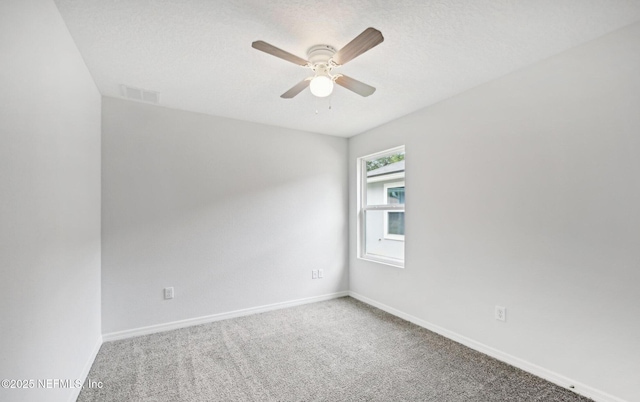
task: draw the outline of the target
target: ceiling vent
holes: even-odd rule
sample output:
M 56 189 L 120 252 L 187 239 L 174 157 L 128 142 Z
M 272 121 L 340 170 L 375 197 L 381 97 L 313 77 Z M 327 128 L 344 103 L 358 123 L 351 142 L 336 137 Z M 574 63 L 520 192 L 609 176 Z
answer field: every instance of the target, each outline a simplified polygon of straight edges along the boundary
M 150 103 L 159 103 L 159 92 L 152 91 L 131 87 L 125 85 L 121 85 L 122 95 L 126 98 L 139 101 Z

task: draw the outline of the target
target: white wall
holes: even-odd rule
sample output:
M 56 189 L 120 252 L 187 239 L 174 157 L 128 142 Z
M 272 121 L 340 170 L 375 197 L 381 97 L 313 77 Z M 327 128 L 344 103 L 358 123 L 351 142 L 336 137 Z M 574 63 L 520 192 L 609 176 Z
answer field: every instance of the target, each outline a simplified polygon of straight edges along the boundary
M 640 154 L 640 24 L 634 25 L 350 139 L 350 290 L 601 391 L 631 401 L 639 401 L 638 374 L 640 370 Z M 399 269 L 356 259 L 356 187 L 355 176 L 356 158 L 406 143 L 406 269 Z M 504 324 L 493 319 L 494 305 L 506 305 L 508 321 Z
M 0 266 L 2 290 L 0 294 L 0 379 L 81 379 L 100 342 L 100 96 L 53 2 L 45 0 L 3 0 L 0 4 Z M 30 390 L 0 389 L 0 401 L 67 401 L 78 392 L 73 389 L 34 389 Z
M 110 98 L 103 98 L 103 283 L 103 331 L 109 333 L 348 290 L 347 139 L 296 131 Z M 162 289 L 169 286 L 175 287 L 175 300 L 163 301 Z M 311 270 L 324 269 L 324 279 L 311 280 Z

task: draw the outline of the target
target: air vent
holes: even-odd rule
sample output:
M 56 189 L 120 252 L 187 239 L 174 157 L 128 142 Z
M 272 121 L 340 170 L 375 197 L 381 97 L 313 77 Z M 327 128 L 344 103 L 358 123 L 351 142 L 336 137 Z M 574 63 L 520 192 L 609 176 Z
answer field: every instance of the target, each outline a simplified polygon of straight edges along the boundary
M 124 85 L 121 86 L 122 91 L 122 95 L 126 98 L 139 101 L 150 103 L 159 103 L 159 94 L 158 92 L 141 89 Z

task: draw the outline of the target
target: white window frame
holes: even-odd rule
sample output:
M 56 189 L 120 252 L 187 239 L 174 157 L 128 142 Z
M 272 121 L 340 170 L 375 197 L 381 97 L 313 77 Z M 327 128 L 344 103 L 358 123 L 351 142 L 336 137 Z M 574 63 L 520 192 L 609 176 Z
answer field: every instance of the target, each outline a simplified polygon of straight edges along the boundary
M 404 204 L 402 211 L 387 211 L 383 216 L 384 234 L 384 238 L 389 240 L 404 241 L 405 237 L 404 235 L 392 234 L 389 233 L 388 217 L 390 212 L 404 212 Z M 385 183 L 383 186 L 383 196 L 384 204 L 388 205 L 388 188 L 405 187 L 404 180 L 399 182 Z
M 404 145 L 372 154 L 363 156 L 357 159 L 357 215 L 358 222 L 357 229 L 357 255 L 359 259 L 375 262 L 400 268 L 405 268 L 404 259 L 399 259 L 366 253 L 365 218 L 366 211 L 405 211 L 405 205 L 367 205 L 367 178 L 366 161 L 402 152 L 405 152 L 405 146 Z M 385 192 L 385 200 L 386 198 L 386 190 Z

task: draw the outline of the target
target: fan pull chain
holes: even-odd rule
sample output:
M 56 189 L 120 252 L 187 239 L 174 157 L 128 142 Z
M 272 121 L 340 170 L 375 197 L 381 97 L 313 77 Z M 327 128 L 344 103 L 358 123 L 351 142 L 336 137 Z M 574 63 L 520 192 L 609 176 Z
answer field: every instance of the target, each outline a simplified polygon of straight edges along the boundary
M 329 97 L 321 98 L 315 97 L 314 103 L 315 101 L 314 112 L 317 116 L 318 115 L 320 110 L 324 110 L 324 106 L 320 105 L 326 100 L 324 99 L 328 100 L 328 110 L 332 110 L 332 101 L 333 95 L 332 93 Z

